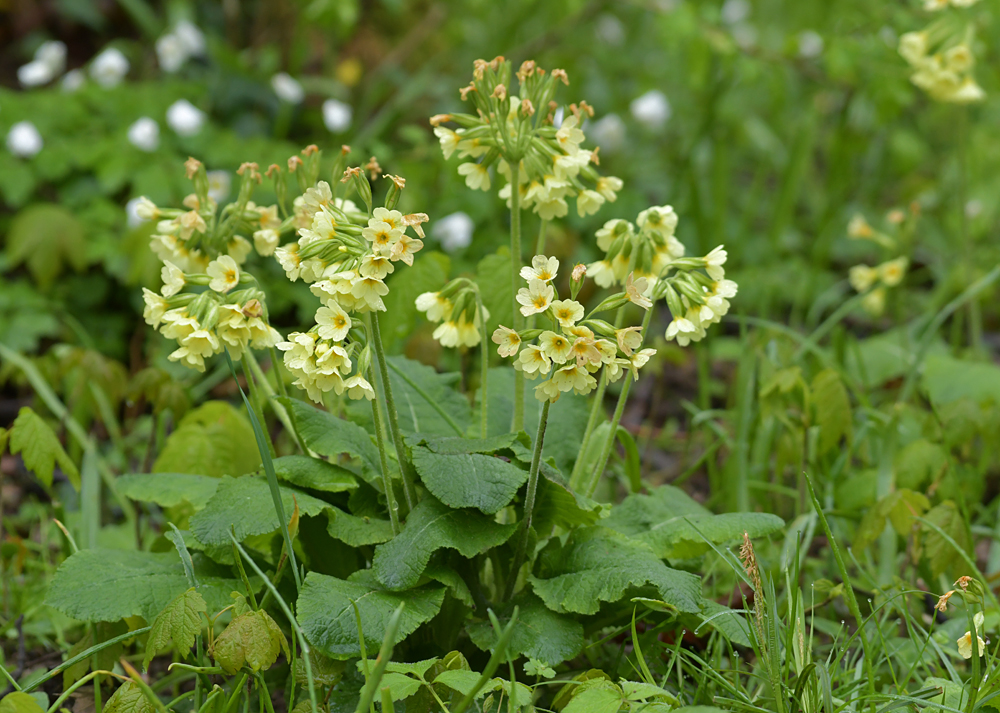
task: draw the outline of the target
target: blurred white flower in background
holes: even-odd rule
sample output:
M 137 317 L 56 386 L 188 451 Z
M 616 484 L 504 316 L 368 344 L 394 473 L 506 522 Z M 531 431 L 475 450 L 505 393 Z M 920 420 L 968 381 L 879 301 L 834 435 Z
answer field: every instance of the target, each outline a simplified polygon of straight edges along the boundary
M 474 223 L 470 216 L 463 212 L 455 212 L 438 220 L 432 225 L 431 235 L 437 239 L 445 252 L 453 252 L 464 248 L 471 244 L 474 227 Z
M 352 106 L 332 98 L 325 101 L 322 106 L 323 121 L 328 130 L 335 133 L 340 133 L 347 129 L 351 124 L 353 113 Z
M 185 99 L 180 99 L 171 105 L 166 112 L 166 119 L 168 126 L 181 136 L 193 136 L 200 132 L 206 118 L 205 114 Z
M 221 202 L 229 196 L 231 188 L 231 176 L 229 172 L 224 170 L 207 171 L 207 176 L 209 184 L 209 189 L 208 193 L 211 198 L 217 202 Z
M 141 150 L 147 152 L 155 151 L 159 145 L 159 126 L 156 121 L 149 117 L 142 117 L 132 124 L 128 131 L 128 141 Z
M 67 48 L 65 44 L 60 41 L 46 41 L 37 49 L 31 62 L 20 67 L 17 73 L 19 82 L 26 87 L 37 86 L 48 83 L 60 75 L 65 70 Z
M 121 51 L 112 47 L 104 50 L 90 63 L 90 75 L 101 87 L 110 88 L 119 84 L 128 72 L 131 64 Z
M 62 91 L 73 93 L 82 87 L 86 80 L 85 73 L 80 69 L 73 69 L 66 73 L 63 77 L 60 84 Z
M 204 35 L 198 27 L 189 21 L 183 19 L 169 32 L 161 36 L 156 43 L 156 49 L 158 61 L 161 68 L 168 73 L 173 73 L 179 70 L 189 58 L 204 55 L 206 45 Z
M 731 31 L 732 36 L 737 45 L 744 50 L 753 48 L 757 44 L 758 34 L 756 27 L 747 23 L 743 23 L 733 27 Z
M 669 100 L 661 91 L 653 89 L 649 91 L 632 101 L 630 105 L 630 110 L 634 119 L 647 128 L 655 130 L 663 127 L 669 119 L 672 112 Z
M 622 45 L 626 37 L 626 31 L 624 26 L 620 20 L 614 15 L 609 13 L 604 13 L 597 19 L 596 28 L 596 35 L 599 41 L 610 46 L 618 46 Z
M 810 30 L 806 30 L 798 35 L 798 47 L 800 56 L 804 58 L 815 58 L 822 54 L 824 47 L 824 41 L 821 35 L 814 31 Z
M 29 121 L 21 121 L 12 126 L 6 138 L 6 146 L 11 153 L 22 158 L 31 158 L 41 151 L 43 144 L 42 138 L 36 127 Z
M 295 79 L 286 73 L 282 72 L 274 75 L 271 80 L 271 86 L 276 95 L 283 101 L 293 104 L 298 104 L 302 102 L 305 96 L 305 92 L 300 83 Z
M 750 16 L 751 8 L 748 0 L 727 0 L 722 7 L 720 16 L 723 23 L 730 25 L 735 25 L 743 22 Z
M 127 217 L 127 224 L 129 228 L 134 229 L 146 222 L 146 219 L 140 216 L 138 210 L 143 201 L 142 197 L 137 197 L 128 201 L 125 208 Z
M 181 42 L 189 56 L 195 57 L 204 55 L 206 48 L 206 44 L 204 35 L 200 29 L 188 20 L 181 20 L 175 27 L 173 33 Z
M 156 40 L 155 46 L 158 62 L 161 69 L 169 74 L 178 71 L 188 58 L 188 54 L 180 38 L 171 32 L 163 35 Z
M 624 145 L 626 136 L 626 129 L 624 121 L 616 114 L 609 114 L 585 126 L 585 133 L 606 153 L 614 153 L 620 150 Z

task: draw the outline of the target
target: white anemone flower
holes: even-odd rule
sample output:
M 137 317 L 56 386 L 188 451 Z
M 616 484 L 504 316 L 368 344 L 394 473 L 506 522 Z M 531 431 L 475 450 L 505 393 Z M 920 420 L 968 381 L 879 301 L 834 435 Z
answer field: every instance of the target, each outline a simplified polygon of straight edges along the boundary
M 36 127 L 29 121 L 21 121 L 12 126 L 6 138 L 6 146 L 13 155 L 23 158 L 31 158 L 42 150 L 44 143 L 42 138 Z
M 99 54 L 92 62 L 90 66 L 90 73 L 95 82 L 105 88 L 110 88 L 119 84 L 129 71 L 130 67 L 129 61 L 121 51 L 113 47 L 109 47 Z
M 149 117 L 142 117 L 132 124 L 128 130 L 128 139 L 131 144 L 145 152 L 153 152 L 159 147 L 159 126 L 157 122 Z
M 200 132 L 206 119 L 206 114 L 185 99 L 179 99 L 170 106 L 166 113 L 166 122 L 179 136 L 193 136 Z
M 353 115 L 353 111 L 351 106 L 343 102 L 331 98 L 326 100 L 322 106 L 322 112 L 324 124 L 328 130 L 334 133 L 341 133 L 350 127 Z

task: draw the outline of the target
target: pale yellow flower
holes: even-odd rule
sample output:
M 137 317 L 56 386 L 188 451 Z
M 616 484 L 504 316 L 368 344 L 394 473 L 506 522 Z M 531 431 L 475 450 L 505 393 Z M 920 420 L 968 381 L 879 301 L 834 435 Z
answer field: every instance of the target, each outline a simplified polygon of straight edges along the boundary
M 523 372 L 530 378 L 537 378 L 538 375 L 548 374 L 551 368 L 551 360 L 539 346 L 533 345 L 529 345 L 520 351 L 517 362 L 515 362 L 515 368 Z
M 163 297 L 143 287 L 144 308 L 143 315 L 145 322 L 154 328 L 158 327 L 164 315 L 169 307 L 167 300 Z
M 547 283 L 553 280 L 557 276 L 559 265 L 559 260 L 554 257 L 547 257 L 543 255 L 537 255 L 532 258 L 532 262 L 531 266 L 523 266 L 520 271 L 520 276 L 525 280 L 529 282 L 533 279 Z
M 344 383 L 344 386 L 350 399 L 357 400 L 364 398 L 370 401 L 374 399 L 375 393 L 374 389 L 370 383 L 360 375 L 356 375 L 348 378 Z
M 575 300 L 556 300 L 551 303 L 551 307 L 554 315 L 559 324 L 564 328 L 570 328 L 574 326 L 576 322 L 583 318 L 584 314 L 584 306 Z
M 642 343 L 641 327 L 634 326 L 621 329 L 615 330 L 615 336 L 619 349 L 627 356 L 631 356 L 634 350 L 638 349 Z
M 212 290 L 220 293 L 227 293 L 239 284 L 240 274 L 239 267 L 234 259 L 228 255 L 223 255 L 210 263 L 205 271 L 211 279 L 208 287 Z
M 163 283 L 161 294 L 165 297 L 169 297 L 179 292 L 186 285 L 184 273 L 181 269 L 171 262 L 167 261 L 161 271 L 161 279 Z
M 466 183 L 469 188 L 474 190 L 479 189 L 486 191 L 490 190 L 491 182 L 490 177 L 486 167 L 481 164 L 469 162 L 458 165 L 458 174 L 465 176 Z
M 883 263 L 876 268 L 879 277 L 886 286 L 891 287 L 898 285 L 902 280 L 905 275 L 908 265 L 908 260 L 904 255 L 893 260 Z
M 848 281 L 857 292 L 864 292 L 871 288 L 878 278 L 878 271 L 870 266 L 859 264 L 850 268 Z
M 491 338 L 494 343 L 498 345 L 498 354 L 502 357 L 510 357 L 517 353 L 520 347 L 521 341 L 519 334 L 514 330 L 505 327 L 501 324 L 494 332 Z
M 547 311 L 554 296 L 554 289 L 551 285 L 537 279 L 530 279 L 528 288 L 522 288 L 517 292 L 516 301 L 521 304 L 520 312 L 526 317 Z
M 369 309 L 373 310 L 384 311 L 385 308 L 380 296 L 386 295 L 389 290 L 382 280 L 372 277 L 359 276 L 352 283 L 351 293 L 356 299 L 365 303 Z
M 626 296 L 629 301 L 644 309 L 649 309 L 652 305 L 652 300 L 645 296 L 649 283 L 646 277 L 634 278 L 634 272 L 628 275 L 625 286 L 626 290 Z
M 549 359 L 558 364 L 564 363 L 569 359 L 572 348 L 572 342 L 564 336 L 551 331 L 544 331 L 539 338 L 539 345 L 542 350 Z
M 451 301 L 441 296 L 439 292 L 426 292 L 419 295 L 416 299 L 416 306 L 418 311 L 425 312 L 428 320 L 432 322 L 439 322 L 445 319 L 449 316 L 453 306 Z
M 957 640 L 957 647 L 961 656 L 966 659 L 971 659 L 973 654 L 972 639 L 972 631 L 967 631 L 964 635 Z M 974 616 L 974 625 L 978 647 L 978 656 L 982 656 L 985 652 L 985 642 L 978 634 L 983 631 L 984 620 L 984 616 L 983 612 L 977 612 Z
M 321 338 L 336 341 L 342 341 L 346 336 L 352 325 L 352 321 L 349 315 L 339 305 L 331 302 L 329 306 L 320 307 L 315 314 L 315 321 L 319 326 L 318 333 Z

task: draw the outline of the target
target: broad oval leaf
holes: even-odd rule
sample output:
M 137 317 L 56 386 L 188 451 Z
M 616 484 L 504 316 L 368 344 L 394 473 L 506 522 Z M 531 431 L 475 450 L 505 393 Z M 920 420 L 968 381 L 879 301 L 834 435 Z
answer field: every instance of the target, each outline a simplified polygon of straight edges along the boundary
M 453 388 L 461 376 L 456 373 L 439 373 L 433 368 L 401 356 L 387 358 L 390 380 L 397 410 L 400 429 L 405 432 L 449 436 L 463 436 L 471 421 L 470 407 L 465 397 Z
M 182 564 L 176 553 L 153 553 L 121 550 L 87 549 L 73 554 L 59 566 L 49 586 L 45 602 L 67 615 L 83 621 L 95 622 L 104 621 L 111 622 L 139 615 L 150 622 L 176 597 L 188 589 L 190 585 Z M 198 583 L 197 590 L 203 597 L 210 611 L 218 611 L 230 604 L 230 592 L 244 587 L 240 581 L 233 578 L 229 569 L 217 566 L 196 552 L 192 557 Z
M 572 618 L 558 614 L 548 609 L 538 597 L 529 593 L 515 598 L 497 614 L 501 627 L 507 627 L 514 605 L 519 607 L 518 618 L 506 654 L 512 658 L 523 656 L 541 661 L 552 666 L 573 658 L 579 654 L 584 644 L 584 632 L 582 624 Z M 473 643 L 482 650 L 493 650 L 498 638 L 489 620 L 469 623 L 466 628 Z
M 292 455 L 274 459 L 273 464 L 277 478 L 298 487 L 326 492 L 340 492 L 352 490 L 358 487 L 358 481 L 352 472 L 340 466 L 323 460 L 302 455 Z
M 156 709 L 147 697 L 139 685 L 128 679 L 119 687 L 107 702 L 104 708 L 105 713 L 155 713 Z
M 343 580 L 311 571 L 307 576 L 297 602 L 297 614 L 299 622 L 308 640 L 321 651 L 332 658 L 343 659 L 360 657 L 358 629 L 354 606 L 358 608 L 367 651 L 377 651 L 380 647 L 389 621 L 400 603 L 406 603 L 396 636 L 396 645 L 439 612 L 445 593 L 444 587 L 424 587 L 403 592 L 391 592 L 382 587 L 371 573 L 363 570 L 352 576 L 351 580 Z
M 456 549 L 463 557 L 470 558 L 504 543 L 514 533 L 517 523 L 499 524 L 493 519 L 473 510 L 465 509 L 452 509 L 430 497 L 425 497 L 409 515 L 402 531 L 390 541 L 377 547 L 372 564 L 372 570 L 380 582 L 390 590 L 401 590 L 415 586 L 434 552 L 442 548 Z
M 168 438 L 153 467 L 154 472 L 193 473 L 218 477 L 225 475 L 238 476 L 256 471 L 262 464 L 252 428 L 244 415 L 227 402 L 211 401 L 190 412 L 182 419 L 177 428 Z
M 328 457 L 337 457 L 344 454 L 360 459 L 363 466 L 373 474 L 380 474 L 381 470 L 378 450 L 372 442 L 372 438 L 366 430 L 354 423 L 339 418 L 325 411 L 297 399 L 284 398 L 280 400 L 288 410 L 305 445 L 320 455 Z
M 665 602 L 684 612 L 698 613 L 701 604 L 700 578 L 687 572 L 671 569 L 645 545 L 614 531 L 598 526 L 575 530 L 567 545 L 547 559 L 542 575 L 529 577 L 536 594 L 554 611 L 593 614 L 599 610 L 600 602 L 612 602 L 620 600 L 629 588 L 650 585 L 656 588 Z
M 327 531 L 331 536 L 353 547 L 359 547 L 387 542 L 393 537 L 391 521 L 382 519 L 353 515 L 331 506 L 327 511 L 329 522 Z
M 185 502 L 189 503 L 196 511 L 205 507 L 215 493 L 220 481 L 217 477 L 177 473 L 137 473 L 120 476 L 116 481 L 116 486 L 121 494 L 134 500 L 142 502 L 151 502 L 163 507 L 175 507 Z
M 0 703 L 0 713 L 46 713 L 43 709 L 32 695 L 19 691 L 15 691 L 4 696 Z
M 206 506 L 192 517 L 190 523 L 191 531 L 201 543 L 208 545 L 229 545 L 231 530 L 235 531 L 235 537 L 241 541 L 251 536 L 267 534 L 279 530 L 280 524 L 267 482 L 264 478 L 256 476 L 245 476 L 237 478 L 222 477 L 215 494 Z M 297 506 L 301 516 L 316 516 L 328 507 L 327 503 L 295 489 L 285 486 L 279 486 L 285 513 L 291 514 Z
M 411 450 L 413 463 L 424 484 L 437 499 L 453 508 L 476 508 L 487 514 L 494 514 L 511 502 L 519 489 L 527 480 L 528 472 L 498 457 L 476 453 L 445 455 L 437 454 L 424 447 L 416 447 Z

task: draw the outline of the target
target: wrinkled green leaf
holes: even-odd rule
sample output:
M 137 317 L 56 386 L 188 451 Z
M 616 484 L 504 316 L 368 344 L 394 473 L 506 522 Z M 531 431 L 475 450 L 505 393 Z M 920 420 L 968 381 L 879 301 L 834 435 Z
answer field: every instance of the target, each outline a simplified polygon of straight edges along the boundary
M 267 670 L 276 661 L 279 654 L 284 651 L 286 658 L 290 658 L 286 639 L 275 621 L 264 610 L 257 610 L 235 616 L 229 624 L 215 640 L 213 656 L 216 662 L 230 675 L 234 674 L 245 666 L 253 671 Z
M 333 537 L 353 547 L 384 543 L 390 540 L 393 536 L 391 522 L 387 520 L 363 516 L 355 516 L 332 506 L 327 509 L 328 523 L 327 532 Z
M 960 569 L 963 574 L 966 566 L 953 546 L 935 530 L 923 525 L 921 539 L 923 557 L 928 563 L 934 577 L 946 573 L 956 574 Z M 970 553 L 972 540 L 968 525 L 953 501 L 945 501 L 932 509 L 924 516 L 926 520 L 934 524 L 953 540 L 966 554 Z
M 506 627 L 515 605 L 519 607 L 518 619 L 507 649 L 508 658 L 523 656 L 542 661 L 553 666 L 577 656 L 583 648 L 584 640 L 583 626 L 573 618 L 558 614 L 548 609 L 540 599 L 532 594 L 517 596 L 497 614 L 501 627 Z M 466 628 L 473 643 L 482 650 L 493 650 L 497 641 L 497 636 L 489 620 L 469 623 Z
M 471 421 L 469 404 L 465 397 L 453 388 L 461 376 L 456 373 L 443 374 L 428 366 L 401 356 L 387 357 L 390 367 L 389 376 L 397 409 L 400 429 L 405 432 L 433 435 L 453 436 L 462 435 L 462 429 L 467 428 Z M 450 417 L 451 422 L 440 413 L 439 409 Z M 411 381 L 419 387 L 419 391 L 410 383 Z M 459 427 L 458 433 L 452 423 Z
M 343 580 L 313 572 L 308 573 L 298 599 L 297 610 L 299 622 L 309 641 L 325 654 L 338 659 L 360 657 L 358 629 L 353 604 L 358 605 L 367 651 L 378 651 L 385 633 L 387 624 L 401 602 L 406 602 L 394 644 L 399 643 L 419 626 L 434 617 L 441 607 L 445 591 L 443 587 L 423 588 L 400 592 L 386 591 L 368 571 L 361 571 L 352 576 L 351 580 Z
M 487 514 L 494 514 L 511 502 L 519 489 L 527 480 L 528 472 L 498 457 L 478 453 L 447 455 L 440 455 L 422 447 L 416 447 L 411 450 L 413 463 L 424 484 L 433 495 L 448 506 L 455 508 L 476 508 Z
M 57 463 L 78 492 L 80 487 L 80 473 L 63 448 L 55 433 L 44 420 L 28 407 L 21 407 L 9 433 L 9 445 L 11 454 L 21 453 L 26 468 L 34 473 L 47 488 L 52 487 L 54 467 Z
M 175 598 L 154 620 L 146 643 L 143 667 L 147 669 L 154 656 L 163 651 L 173 649 L 185 656 L 194 644 L 196 636 L 206 622 L 203 616 L 207 611 L 207 606 L 202 596 L 193 587 Z
M 44 713 L 44 711 L 34 697 L 29 694 L 17 691 L 5 695 L 0 702 L 0 713 Z
M 714 544 L 723 544 L 740 539 L 745 531 L 751 537 L 762 537 L 781 530 L 784 526 L 783 519 L 767 513 L 732 513 L 713 515 L 692 500 L 680 490 L 671 486 L 660 486 L 647 495 L 634 494 L 627 497 L 623 503 L 613 508 L 610 516 L 602 521 L 603 525 L 647 544 L 661 557 L 683 559 L 699 556 L 710 549 L 705 539 Z
M 320 455 L 333 458 L 344 454 L 360 459 L 363 465 L 373 473 L 381 473 L 378 451 L 367 431 L 356 424 L 344 420 L 297 399 L 278 399 L 285 405 L 294 421 L 297 430 L 307 447 Z
M 301 455 L 291 455 L 272 460 L 277 478 L 298 487 L 326 492 L 341 492 L 355 489 L 359 486 L 356 477 L 348 470 L 342 467 L 323 460 Z
M 597 612 L 601 602 L 612 602 L 620 600 L 629 588 L 650 585 L 657 589 L 664 601 L 685 612 L 700 612 L 701 592 L 700 579 L 695 575 L 669 568 L 645 545 L 614 531 L 599 526 L 577 529 L 566 546 L 548 560 L 542 574 L 529 576 L 536 594 L 554 611 L 593 614 Z
M 196 511 L 204 508 L 215 493 L 220 481 L 217 477 L 176 473 L 139 473 L 120 476 L 116 482 L 119 492 L 123 495 L 137 501 L 154 503 L 162 507 L 174 507 L 186 502 L 191 504 Z
M 469 558 L 502 544 L 511 536 L 518 525 L 514 523 L 504 525 L 471 509 L 454 510 L 430 497 L 426 497 L 411 511 L 402 532 L 390 541 L 377 547 L 371 567 L 379 581 L 388 589 L 399 590 L 415 586 L 434 552 L 442 548 L 456 549 L 463 556 Z
M 88 549 L 73 554 L 59 566 L 49 586 L 46 603 L 67 615 L 83 621 L 117 621 L 127 617 L 140 616 L 150 622 L 177 596 L 189 589 L 189 582 L 176 552 L 158 553 L 120 550 Z M 229 592 L 242 588 L 242 582 L 233 578 L 229 568 L 218 567 L 196 552 L 193 559 L 198 585 L 197 590 L 203 597 L 210 611 L 218 611 L 230 604 Z
M 106 703 L 104 709 L 105 713 L 155 713 L 156 709 L 146 696 L 138 684 L 128 679 L 120 686 Z
M 241 541 L 251 536 L 267 534 L 279 530 L 280 524 L 267 482 L 262 476 L 244 476 L 236 478 L 224 477 L 220 480 L 216 492 L 206 506 L 191 518 L 190 529 L 199 541 L 207 545 L 222 545 L 230 542 L 230 532 L 234 529 L 236 538 Z M 322 501 L 294 488 L 279 486 L 285 513 L 290 517 L 297 504 L 300 516 L 317 516 L 329 505 Z

